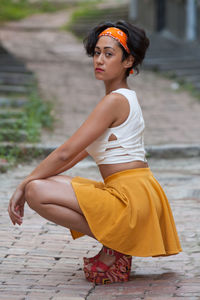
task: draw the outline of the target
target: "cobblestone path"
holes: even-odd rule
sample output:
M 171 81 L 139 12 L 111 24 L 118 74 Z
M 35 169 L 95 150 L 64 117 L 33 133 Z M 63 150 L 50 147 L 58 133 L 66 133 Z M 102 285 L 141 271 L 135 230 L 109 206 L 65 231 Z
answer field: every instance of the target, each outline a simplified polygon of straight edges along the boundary
M 5 174 L 0 175 L 1 188 L 0 195 L 0 294 L 0 300 L 33 300 L 37 299 L 70 300 L 106 300 L 115 299 L 119 300 L 134 299 L 186 299 L 191 300 L 200 298 L 200 230 L 199 226 L 200 210 L 200 189 L 199 185 L 200 175 L 200 162 L 195 159 L 183 160 L 150 160 L 150 165 L 156 177 L 160 182 L 167 194 L 172 208 L 183 250 L 179 255 L 159 258 L 147 258 L 133 257 L 133 263 L 130 282 L 122 284 L 115 284 L 107 286 L 93 286 L 85 280 L 83 271 L 82 256 L 93 256 L 101 248 L 100 244 L 88 237 L 83 237 L 78 240 L 73 241 L 67 229 L 55 225 L 47 221 L 26 207 L 23 226 L 12 226 L 8 218 L 7 209 L 8 200 L 17 185 L 36 165 L 36 161 L 30 166 L 21 166 Z M 73 176 L 78 175 L 90 178 L 101 179 L 93 162 L 86 160 L 79 164 L 67 173 Z

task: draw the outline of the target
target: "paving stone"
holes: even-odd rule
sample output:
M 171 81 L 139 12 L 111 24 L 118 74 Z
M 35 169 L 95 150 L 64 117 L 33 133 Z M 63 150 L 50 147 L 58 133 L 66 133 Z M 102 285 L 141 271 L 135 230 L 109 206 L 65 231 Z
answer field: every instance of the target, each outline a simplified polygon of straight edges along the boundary
M 176 181 L 176 187 L 170 193 L 170 201 L 184 252 L 176 256 L 153 258 L 146 258 L 134 257 L 130 279 L 128 283 L 94 287 L 84 279 L 82 257 L 96 254 L 101 247 L 99 243 L 86 237 L 76 241 L 72 240 L 69 231 L 44 220 L 27 207 L 25 209 L 24 225 L 20 227 L 13 227 L 8 219 L 3 213 L 0 219 L 1 226 L 0 235 L 0 252 L 2 256 L 0 263 L 0 291 L 5 299 L 11 295 L 11 299 L 23 299 L 23 292 L 27 299 L 60 299 L 66 299 L 72 297 L 86 298 L 90 300 L 111 299 L 174 299 L 183 297 L 185 299 L 198 299 L 200 280 L 200 246 L 198 242 L 200 235 L 200 229 L 197 225 L 200 214 L 198 198 L 179 199 L 175 194 L 181 195 L 180 190 L 188 188 L 198 178 L 199 162 L 194 159 L 178 160 L 174 172 L 174 160 L 151 160 L 149 162 L 156 177 L 165 187 L 167 194 L 171 187 L 171 182 L 177 178 L 181 179 Z M 8 200 L 17 184 L 35 165 L 36 161 L 31 166 L 23 165 L 5 174 L 0 175 L 1 188 L 0 193 L 0 211 L 7 206 Z M 99 178 L 99 174 L 90 162 L 82 162 L 66 173 L 72 175 L 80 173 L 85 174 L 86 169 L 88 178 Z M 182 181 L 182 172 L 189 164 L 187 180 Z M 9 182 L 12 182 L 12 188 L 9 189 Z M 174 177 L 170 179 L 170 170 Z
M 83 300 L 86 298 L 84 297 L 79 297 L 71 295 L 72 296 L 61 295 L 60 296 L 58 292 L 58 295 L 53 297 L 53 300 Z

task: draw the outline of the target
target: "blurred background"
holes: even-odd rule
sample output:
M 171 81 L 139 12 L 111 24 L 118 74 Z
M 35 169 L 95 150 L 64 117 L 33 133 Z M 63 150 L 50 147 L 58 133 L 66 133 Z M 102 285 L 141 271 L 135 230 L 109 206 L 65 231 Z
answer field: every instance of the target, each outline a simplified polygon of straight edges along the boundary
M 200 133 L 199 116 L 200 108 L 200 0 L 48 0 L 0 0 L 0 144 L 1 170 L 7 170 L 8 161 L 11 165 L 21 160 L 47 153 L 63 142 L 78 128 L 99 100 L 104 94 L 102 83 L 94 80 L 91 58 L 85 56 L 82 41 L 92 27 L 107 19 L 113 21 L 124 19 L 144 28 L 150 40 L 150 45 L 141 68 L 142 72 L 137 76 L 129 78 L 130 88 L 136 90 L 141 104 L 146 122 L 146 132 L 145 140 L 148 145 L 179 144 L 199 144 Z M 29 146 L 39 144 L 43 146 Z

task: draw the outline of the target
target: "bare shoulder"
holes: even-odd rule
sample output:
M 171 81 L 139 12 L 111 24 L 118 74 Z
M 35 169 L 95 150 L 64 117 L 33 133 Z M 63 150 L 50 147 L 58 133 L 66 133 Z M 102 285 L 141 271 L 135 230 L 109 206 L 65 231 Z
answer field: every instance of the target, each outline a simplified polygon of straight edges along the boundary
M 110 94 L 105 96 L 107 100 L 106 100 L 110 105 L 111 106 L 115 107 L 115 113 L 116 113 L 118 117 L 121 111 L 122 114 L 122 110 L 126 110 L 129 109 L 129 102 L 127 98 L 127 97 L 122 94 L 117 92 L 114 92 Z
M 118 107 L 119 104 L 123 104 L 125 98 L 127 101 L 126 97 L 119 93 L 111 93 L 109 94 L 104 96 L 100 101 L 97 106 L 97 108 L 101 107 L 102 108 L 104 107 L 105 109 L 112 110 L 112 111 L 113 116 L 115 111 L 114 109 Z
M 112 104 L 110 105 L 114 104 L 112 105 L 116 104 L 116 101 L 119 101 L 123 99 L 124 97 L 125 99 L 125 96 L 119 93 L 115 92 L 111 93 L 107 95 L 104 96 L 101 101 L 108 101 L 106 102 Z
M 116 117 L 116 111 L 119 104 L 123 96 L 123 95 L 118 94 L 114 93 L 110 93 L 110 94 L 104 96 L 98 103 L 91 114 L 92 115 L 98 115 L 100 116 L 101 114 L 104 120 L 107 115 L 108 119 L 109 117 L 111 122 L 112 123 Z

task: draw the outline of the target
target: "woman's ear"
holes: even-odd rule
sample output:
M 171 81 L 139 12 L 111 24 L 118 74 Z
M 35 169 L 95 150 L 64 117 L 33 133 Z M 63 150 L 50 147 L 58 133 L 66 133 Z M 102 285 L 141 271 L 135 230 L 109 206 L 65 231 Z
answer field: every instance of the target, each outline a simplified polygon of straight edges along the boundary
M 132 67 L 135 59 L 134 58 L 131 54 L 130 54 L 124 62 L 125 62 L 125 67 L 128 68 Z

